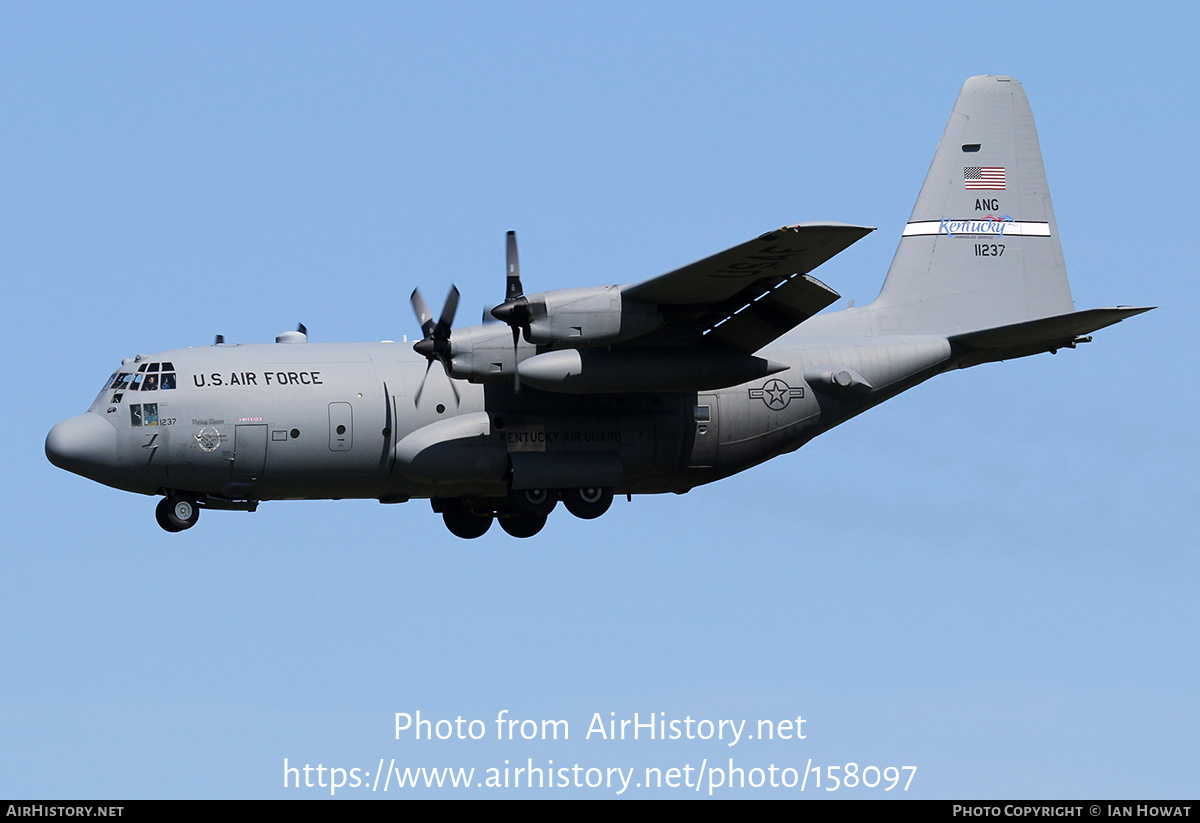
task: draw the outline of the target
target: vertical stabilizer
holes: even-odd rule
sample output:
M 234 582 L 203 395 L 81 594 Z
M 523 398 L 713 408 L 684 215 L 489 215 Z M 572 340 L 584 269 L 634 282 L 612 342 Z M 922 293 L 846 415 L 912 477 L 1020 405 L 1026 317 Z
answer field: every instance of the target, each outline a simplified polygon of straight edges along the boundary
M 1010 77 L 980 76 L 968 79 L 960 93 L 882 289 L 870 308 L 878 332 L 957 334 L 1069 313 L 1074 309 L 1031 109 L 1020 83 Z

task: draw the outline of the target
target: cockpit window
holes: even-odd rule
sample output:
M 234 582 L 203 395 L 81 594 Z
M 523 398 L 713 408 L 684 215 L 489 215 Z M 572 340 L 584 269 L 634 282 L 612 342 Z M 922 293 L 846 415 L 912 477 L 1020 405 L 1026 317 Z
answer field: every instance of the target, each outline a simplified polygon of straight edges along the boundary
M 177 378 L 172 362 L 143 364 L 138 373 L 124 372 L 118 372 L 111 377 L 107 388 L 116 391 L 141 391 L 172 390 L 177 387 Z

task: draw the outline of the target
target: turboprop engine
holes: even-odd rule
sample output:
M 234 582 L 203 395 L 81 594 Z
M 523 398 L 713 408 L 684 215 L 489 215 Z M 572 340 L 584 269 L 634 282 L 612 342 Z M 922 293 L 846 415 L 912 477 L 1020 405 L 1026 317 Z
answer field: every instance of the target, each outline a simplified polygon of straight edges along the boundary
M 527 301 L 528 321 L 522 327 L 523 336 L 529 343 L 554 348 L 585 348 L 612 343 L 646 334 L 662 325 L 664 319 L 655 306 L 623 297 L 617 285 L 557 290 L 533 294 L 520 299 Z M 502 307 L 498 307 L 496 313 L 502 313 Z

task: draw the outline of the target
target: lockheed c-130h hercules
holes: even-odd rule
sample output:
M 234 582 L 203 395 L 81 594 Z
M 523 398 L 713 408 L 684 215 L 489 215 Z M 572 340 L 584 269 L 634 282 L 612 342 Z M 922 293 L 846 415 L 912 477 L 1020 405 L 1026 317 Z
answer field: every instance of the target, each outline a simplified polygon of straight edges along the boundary
M 496 519 L 507 533 L 525 538 L 538 532 L 559 500 L 576 517 L 591 518 L 604 514 L 615 496 L 688 491 L 798 448 L 817 435 L 938 374 L 949 370 L 1077 346 L 1092 332 L 1149 309 L 1140 306 L 1074 310 L 1032 115 L 1020 84 L 1009 77 L 979 76 L 965 82 L 880 292 L 870 305 L 819 314 L 840 296 L 809 273 L 873 229 L 840 223 L 803 223 L 774 231 L 642 283 L 524 293 L 513 233 L 508 234 L 507 299 L 491 311 L 496 323 L 452 330 L 459 293 L 452 289 L 437 321 L 417 291 L 411 299 L 424 335 L 418 343 L 310 344 L 303 329 L 278 336 L 275 344 L 190 347 L 124 360 L 86 413 L 62 421 L 47 435 L 46 453 L 55 465 L 119 489 L 162 497 L 156 518 L 167 532 L 194 526 L 200 508 L 253 511 L 262 500 L 372 498 L 388 503 L 427 497 L 453 534 L 480 537 Z

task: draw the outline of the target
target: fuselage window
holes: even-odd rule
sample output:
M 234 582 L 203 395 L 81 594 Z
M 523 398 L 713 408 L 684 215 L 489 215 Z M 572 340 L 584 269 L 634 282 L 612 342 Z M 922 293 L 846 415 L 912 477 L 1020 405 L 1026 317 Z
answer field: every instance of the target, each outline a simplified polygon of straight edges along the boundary
M 142 408 L 140 404 L 133 404 L 129 407 L 131 414 L 131 426 L 138 427 L 142 426 Z
M 110 402 L 115 404 L 121 402 L 123 394 L 119 392 L 113 394 Z

